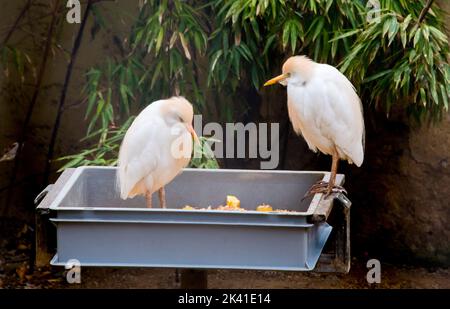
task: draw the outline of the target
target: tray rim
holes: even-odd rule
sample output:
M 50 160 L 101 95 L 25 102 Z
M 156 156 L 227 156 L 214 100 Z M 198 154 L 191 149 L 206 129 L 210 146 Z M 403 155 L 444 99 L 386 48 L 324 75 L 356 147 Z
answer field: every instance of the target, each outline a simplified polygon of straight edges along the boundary
M 60 211 L 90 211 L 97 212 L 108 211 L 119 212 L 123 211 L 140 212 L 148 212 L 152 213 L 157 212 L 167 213 L 168 212 L 197 214 L 206 213 L 235 214 L 246 215 L 246 214 L 268 216 L 266 215 L 283 216 L 296 216 L 303 217 L 313 215 L 324 195 L 320 193 L 314 195 L 306 211 L 302 212 L 261 212 L 254 210 L 238 211 L 216 210 L 194 210 L 150 208 L 136 208 L 132 207 L 128 208 L 118 207 L 60 207 L 58 206 L 65 196 L 73 186 L 84 170 L 102 169 L 109 170 L 115 170 L 118 168 L 111 166 L 82 166 L 76 168 L 65 184 L 61 189 L 49 206 L 49 210 Z M 243 173 L 282 174 L 312 174 L 323 175 L 322 181 L 328 181 L 330 177 L 330 172 L 324 171 L 309 171 L 287 170 L 267 170 L 245 169 L 208 169 L 184 168 L 182 172 L 211 173 L 215 173 L 219 172 L 226 173 Z M 336 185 L 342 185 L 345 178 L 343 174 L 336 174 Z

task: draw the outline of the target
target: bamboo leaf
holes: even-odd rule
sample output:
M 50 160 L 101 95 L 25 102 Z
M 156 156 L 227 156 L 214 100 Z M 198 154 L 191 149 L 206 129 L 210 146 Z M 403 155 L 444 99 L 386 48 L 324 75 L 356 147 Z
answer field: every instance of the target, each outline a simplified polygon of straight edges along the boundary
M 191 56 L 189 50 L 188 43 L 187 43 L 185 38 L 183 34 L 184 33 L 179 32 L 180 41 L 181 41 L 184 52 L 185 55 L 188 60 L 191 60 Z
M 440 85 L 441 95 L 443 99 L 445 109 L 448 110 L 448 95 L 447 91 L 446 91 L 444 86 L 442 84 Z
M 215 69 L 217 63 L 222 54 L 222 52 L 220 49 L 219 52 L 218 50 L 212 59 L 211 66 L 210 72 L 211 71 L 212 73 Z
M 344 33 L 336 37 L 335 37 L 328 42 L 333 42 L 349 37 L 361 32 L 361 29 L 356 29 Z
M 375 80 L 380 78 L 386 75 L 391 73 L 392 71 L 392 69 L 388 69 L 373 75 L 363 80 L 365 81 L 362 82 L 367 83 L 368 83 Z
M 163 28 L 160 28 L 158 34 L 156 41 L 156 44 L 155 53 L 158 54 L 161 47 L 164 36 L 164 32 Z
M 287 21 L 284 26 L 283 30 L 282 39 L 282 44 L 283 48 L 286 48 L 290 35 L 290 30 L 291 26 L 290 21 Z
M 413 45 L 415 48 L 420 39 L 421 35 L 421 29 L 418 29 L 415 34 L 414 36 Z

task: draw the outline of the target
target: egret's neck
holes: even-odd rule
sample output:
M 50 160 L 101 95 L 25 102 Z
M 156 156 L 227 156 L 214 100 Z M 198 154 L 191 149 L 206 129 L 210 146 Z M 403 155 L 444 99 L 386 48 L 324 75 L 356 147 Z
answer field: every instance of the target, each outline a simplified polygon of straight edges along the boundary
M 308 80 L 301 78 L 299 78 L 294 81 L 290 81 L 287 85 L 287 90 L 288 96 L 291 95 L 297 96 L 303 92 L 307 86 L 308 84 Z
M 288 107 L 293 108 L 295 109 L 300 108 L 300 110 L 303 110 L 305 101 L 306 88 L 300 83 L 289 83 L 287 86 Z

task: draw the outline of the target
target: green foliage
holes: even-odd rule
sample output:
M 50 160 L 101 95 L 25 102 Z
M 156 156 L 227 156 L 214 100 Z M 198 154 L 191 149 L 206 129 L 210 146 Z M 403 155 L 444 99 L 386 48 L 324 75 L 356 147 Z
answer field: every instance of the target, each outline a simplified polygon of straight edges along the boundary
M 32 69 L 32 63 L 30 57 L 25 53 L 17 48 L 13 46 L 6 45 L 0 48 L 0 69 L 8 78 L 11 74 L 15 74 L 19 79 L 22 84 L 25 80 L 24 71 L 25 73 L 25 67 L 28 66 Z
M 218 0 L 215 7 L 219 8 L 217 24 L 221 25 L 212 35 L 210 76 L 213 81 L 220 85 L 229 83 L 234 91 L 238 81 L 246 74 L 250 74 L 248 78 L 257 90 L 268 75 L 267 72 L 279 70 L 279 62 L 273 69 L 271 59 L 282 59 L 291 54 L 306 54 L 316 61 L 333 64 L 340 64 L 340 68 L 352 81 L 363 94 L 363 101 L 374 103 L 388 114 L 393 104 L 400 101 L 405 105 L 405 109 L 419 120 L 423 118 L 440 119 L 443 112 L 448 112 L 448 99 L 450 92 L 448 56 L 448 38 L 443 32 L 443 20 L 437 7 L 433 6 L 422 23 L 418 23 L 419 16 L 425 5 L 425 1 L 395 1 L 381 0 L 380 12 L 370 12 L 363 1 L 330 0 L 324 1 L 263 1 L 241 0 L 232 1 Z M 375 18 L 368 18 L 371 13 Z
M 206 6 L 194 8 L 186 1 L 164 1 L 149 1 L 140 9 L 139 14 L 125 45 L 116 39 L 115 43 L 121 53 L 120 57 L 109 57 L 103 67 L 89 69 L 85 90 L 87 106 L 86 111 L 86 118 L 89 122 L 86 140 L 99 139 L 92 147 L 77 154 L 61 158 L 61 160 L 69 160 L 62 168 L 86 165 L 116 165 L 119 145 L 130 123 L 130 109 L 140 109 L 152 101 L 169 96 L 188 93 L 195 99 L 192 101 L 197 109 L 201 109 L 204 103 L 204 97 L 200 89 L 197 62 L 191 61 L 193 57 L 205 56 L 207 41 L 206 26 L 203 21 L 207 19 L 202 10 Z M 200 158 L 194 159 L 190 166 L 204 168 L 216 168 L 218 165 L 207 144 L 201 138 Z M 102 20 L 101 13 L 97 9 L 95 18 Z M 118 129 L 115 123 L 122 123 Z
M 96 138 L 100 141 L 94 146 L 84 150 L 79 153 L 62 157 L 57 160 L 61 161 L 67 161 L 59 171 L 59 172 L 65 169 L 80 166 L 88 166 L 92 165 L 99 166 L 113 166 L 117 164 L 120 144 L 125 134 L 135 117 L 131 117 L 119 128 L 111 128 L 108 130 L 100 129 L 86 136 L 82 141 L 88 140 Z
M 219 165 L 210 146 L 214 142 L 222 142 L 211 138 L 199 137 L 200 143 L 194 143 L 193 155 L 190 163 L 188 167 L 199 168 L 203 168 L 214 169 L 219 168 Z
M 154 100 L 182 93 L 192 93 L 197 109 L 201 107 L 204 102 L 198 83 L 198 77 L 196 72 L 198 64 L 192 60 L 193 55 L 203 55 L 206 49 L 207 37 L 203 22 L 206 18 L 200 10 L 194 8 L 184 1 L 149 1 L 141 8 L 136 21 L 128 38 L 122 41 L 115 38 L 115 43 L 121 52 L 120 56 L 109 57 L 101 68 L 93 68 L 87 73 L 86 96 L 88 100 L 86 117 L 90 119 L 88 133 L 99 125 L 106 130 L 109 124 L 115 124 L 116 121 L 120 122 L 129 117 L 133 104 L 139 108 L 143 107 Z
M 130 116 L 154 100 L 181 93 L 194 103 L 196 111 L 208 116 L 208 105 L 213 105 L 227 121 L 235 118 L 237 106 L 221 100 L 221 94 L 226 93 L 245 108 L 246 101 L 238 94 L 242 87 L 252 87 L 259 90 L 264 81 L 279 71 L 283 60 L 290 55 L 304 54 L 319 62 L 323 62 L 338 66 L 350 79 L 361 94 L 365 105 L 372 104 L 388 114 L 394 104 L 401 104 L 405 111 L 420 121 L 427 119 L 438 120 L 448 109 L 448 98 L 450 93 L 448 37 L 443 33 L 444 25 L 441 11 L 434 4 L 420 23 L 419 16 L 425 6 L 425 1 L 380 0 L 381 8 L 375 13 L 365 0 L 317 0 L 299 1 L 277 0 L 172 0 L 146 1 L 132 25 L 128 37 L 113 40 L 120 53 L 108 56 L 103 65 L 92 69 L 87 73 L 86 94 L 86 116 L 89 121 L 88 140 L 99 140 L 92 148 L 83 152 L 94 159 L 77 161 L 70 157 L 72 166 L 92 162 L 110 164 L 115 162 L 104 159 L 108 155 L 113 160 L 120 139 Z M 205 102 L 206 91 L 217 94 L 218 102 Z M 98 9 L 95 19 L 103 20 Z
M 374 103 L 378 107 L 383 108 L 388 115 L 392 106 L 397 103 L 402 103 L 410 113 L 420 121 L 427 116 L 436 119 L 440 119 L 443 113 L 448 111 L 448 98 L 450 94 L 449 71 L 448 59 L 449 55 L 447 36 L 442 32 L 442 22 L 438 17 L 438 12 L 432 11 L 427 15 L 426 21 L 418 24 L 417 19 L 423 7 L 420 1 L 410 3 L 402 1 L 396 6 L 392 5 L 390 1 L 384 1 L 387 9 L 383 11 L 379 18 L 373 20 L 359 30 L 349 53 L 343 60 L 340 69 L 356 84 L 360 86 L 364 98 Z
M 356 18 L 363 9 L 357 0 L 352 2 L 344 0 L 332 1 L 299 1 L 269 0 L 263 1 L 241 0 L 232 1 L 222 0 L 216 0 L 214 7 L 218 11 L 216 23 L 219 27 L 211 34 L 209 81 L 218 86 L 229 85 L 233 91 L 241 79 L 246 77 L 255 88 L 259 89 L 268 76 L 268 72 L 279 71 L 281 63 L 273 60 L 300 53 L 305 54 L 320 62 L 333 62 L 337 57 L 345 54 L 350 44 L 347 38 L 330 42 L 333 34 L 342 32 L 349 27 L 354 27 L 362 21 Z

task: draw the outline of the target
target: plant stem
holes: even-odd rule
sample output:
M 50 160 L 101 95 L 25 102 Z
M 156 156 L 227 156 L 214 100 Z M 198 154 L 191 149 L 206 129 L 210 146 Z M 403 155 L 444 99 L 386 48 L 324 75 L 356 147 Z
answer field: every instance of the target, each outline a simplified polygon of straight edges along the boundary
M 7 43 L 17 27 L 20 21 L 31 6 L 32 2 L 32 0 L 28 0 L 24 7 L 22 9 L 20 13 L 16 19 L 14 23 L 11 27 L 6 36 L 2 42 L 0 48 L 4 47 Z
M 70 61 L 67 68 L 64 82 L 59 102 L 57 113 L 50 140 L 49 145 L 48 152 L 46 158 L 45 168 L 44 172 L 43 183 L 46 184 L 48 180 L 50 174 L 51 162 L 53 158 L 55 145 L 57 136 L 66 99 L 67 92 L 69 84 L 71 79 L 73 67 L 80 47 L 86 23 L 89 13 L 90 13 L 93 1 L 89 0 L 86 7 L 81 24 L 74 43 L 71 53 Z
M 22 128 L 20 136 L 18 141 L 19 145 L 23 145 L 27 137 L 27 132 L 28 128 L 34 108 L 36 104 L 37 100 L 41 87 L 51 46 L 52 38 L 58 14 L 57 13 L 59 5 L 59 0 L 55 0 L 54 4 L 54 8 L 51 21 L 48 29 L 42 59 L 41 65 L 40 66 L 36 84 L 34 90 L 26 115 Z M 19 167 L 20 160 L 22 152 L 23 146 L 18 148 L 18 150 L 14 162 L 12 174 L 9 184 L 11 188 L 15 183 Z M 5 212 L 6 212 L 10 204 L 13 194 L 13 190 L 10 190 L 7 198 L 5 208 Z
M 52 13 L 46 13 L 40 16 L 33 19 L 33 23 L 35 23 L 52 15 L 54 13 L 50 12 Z M 93 4 L 104 2 L 112 2 L 117 0 L 87 0 L 86 2 L 80 1 L 80 4 L 83 5 L 89 1 L 92 1 L 92 5 Z M 18 24 L 15 27 L 15 28 L 19 28 L 23 26 L 23 25 L 27 23 L 27 21 L 25 21 Z M 58 8 L 58 13 L 60 13 L 64 11 L 66 11 L 66 7 L 64 6 L 59 9 Z M 5 30 L 15 26 L 7 26 L 1 28 L 0 31 L 4 31 Z M 15 21 L 15 23 L 13 25 L 17 23 Z M 31 3 L 32 0 L 30 0 Z
M 428 0 L 425 6 L 422 10 L 419 16 L 418 23 L 420 24 L 424 19 L 427 13 L 431 7 L 434 1 L 435 0 Z

